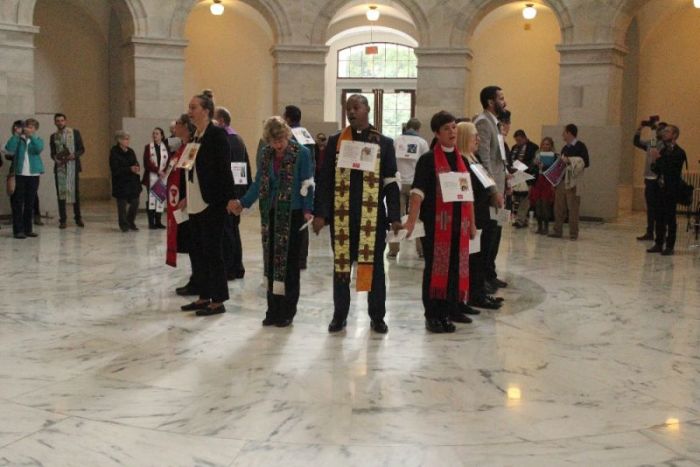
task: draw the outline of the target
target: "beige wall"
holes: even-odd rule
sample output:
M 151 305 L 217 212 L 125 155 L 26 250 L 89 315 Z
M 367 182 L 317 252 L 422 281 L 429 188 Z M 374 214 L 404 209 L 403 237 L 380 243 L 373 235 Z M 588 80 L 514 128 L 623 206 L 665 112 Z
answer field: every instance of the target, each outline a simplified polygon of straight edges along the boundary
M 687 152 L 691 170 L 700 171 L 700 132 L 696 129 L 700 128 L 700 88 L 699 84 L 700 70 L 700 61 L 698 57 L 698 33 L 700 29 L 700 10 L 694 9 L 690 1 L 685 6 L 672 14 L 654 22 L 640 21 L 640 30 L 639 99 L 637 120 L 645 119 L 650 115 L 659 114 L 663 120 L 676 124 L 682 129 L 679 143 Z M 635 165 L 635 180 L 638 185 L 642 177 L 643 169 L 643 158 L 638 158 Z M 646 12 L 642 12 L 640 19 L 644 19 Z
M 526 31 L 520 5 L 505 5 L 488 14 L 477 28 L 471 41 L 466 45 L 473 50 L 472 70 L 467 99 L 468 104 L 467 115 L 471 117 L 482 110 L 479 100 L 479 91 L 487 85 L 498 85 L 504 89 L 508 108 L 513 113 L 512 132 L 519 128 L 524 129 L 531 140 L 540 143 L 542 126 L 558 122 L 559 56 L 554 46 L 560 42 L 560 32 L 557 20 L 551 11 L 543 7 L 538 8 L 538 15 L 531 23 L 531 29 Z
M 68 115 L 70 125 L 80 129 L 86 149 L 83 159 L 83 173 L 81 179 L 81 192 L 84 198 L 104 197 L 109 170 L 108 161 L 109 135 L 109 86 L 107 41 L 103 31 L 94 20 L 79 8 L 58 0 L 39 0 L 36 7 L 34 21 L 40 28 L 40 32 L 35 38 L 35 75 L 36 113 L 49 114 L 62 112 Z M 42 128 L 44 134 L 49 134 L 52 128 Z M 50 160 L 48 146 L 45 160 Z M 52 163 L 47 163 L 47 169 L 52 170 Z
M 193 9 L 187 22 L 185 32 L 189 44 L 185 52 L 185 100 L 183 111 L 191 96 L 208 87 L 214 91 L 216 104 L 227 107 L 232 113 L 234 128 L 241 134 L 250 152 L 254 152 L 261 134 L 262 121 L 273 114 L 280 114 L 284 109 L 272 109 L 273 93 L 273 59 L 269 51 L 273 44 L 272 32 L 262 16 L 254 10 L 240 2 L 227 6 L 225 15 L 217 17 L 210 14 L 208 5 L 200 4 Z

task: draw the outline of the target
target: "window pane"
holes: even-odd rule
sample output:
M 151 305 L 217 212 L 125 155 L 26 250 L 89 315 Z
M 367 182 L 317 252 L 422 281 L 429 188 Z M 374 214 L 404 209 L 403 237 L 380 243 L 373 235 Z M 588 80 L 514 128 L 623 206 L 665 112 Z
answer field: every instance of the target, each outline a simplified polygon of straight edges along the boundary
M 349 60 L 350 56 L 350 49 L 348 48 L 344 48 L 346 49 L 341 49 L 338 54 L 338 60 L 341 61 L 345 60 Z
M 413 48 L 391 43 L 368 43 L 355 45 L 338 51 L 338 77 L 345 78 L 413 78 L 417 76 L 416 66 L 417 62 Z M 369 55 L 365 52 L 367 47 L 376 47 L 378 53 Z

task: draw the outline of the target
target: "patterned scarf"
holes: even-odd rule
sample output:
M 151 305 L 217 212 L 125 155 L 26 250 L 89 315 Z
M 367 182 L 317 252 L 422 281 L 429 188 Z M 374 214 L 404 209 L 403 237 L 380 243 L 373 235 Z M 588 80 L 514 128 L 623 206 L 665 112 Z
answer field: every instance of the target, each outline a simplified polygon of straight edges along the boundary
M 352 128 L 348 126 L 342 132 L 336 147 L 336 163 L 334 213 L 334 271 L 336 279 L 346 282 L 350 282 L 351 268 L 350 235 L 350 212 L 351 170 L 338 167 L 337 161 L 342 141 L 352 141 Z M 356 291 L 371 291 L 378 210 L 379 203 L 380 177 L 380 160 L 381 154 L 378 154 L 374 172 L 363 172 L 363 196 L 360 226 L 360 236 L 358 252 L 358 265 Z M 378 145 L 380 141 L 380 134 L 373 128 L 370 132 L 369 141 Z
M 67 161 L 61 158 L 57 160 L 56 171 L 58 199 L 66 201 L 68 203 L 75 203 L 76 160 Z M 54 140 L 56 147 L 57 155 L 66 156 L 75 153 L 74 133 L 72 128 L 65 127 L 63 131 L 57 131 L 54 135 Z
M 164 211 L 165 203 L 153 193 L 153 186 L 160 181 L 160 176 L 156 173 L 150 172 L 148 175 L 148 209 L 161 213 Z M 168 163 L 168 154 L 167 147 L 162 141 L 160 144 L 160 164 L 156 152 L 155 143 L 151 142 L 149 145 L 149 161 L 153 167 L 157 167 L 159 172 L 162 172 L 166 170 Z
M 279 182 L 275 199 L 271 199 L 271 179 L 270 174 L 275 156 L 275 150 L 269 146 L 265 146 L 261 167 L 262 174 L 260 190 L 259 205 L 261 215 L 262 237 L 264 256 L 264 269 L 266 278 L 273 277 L 273 283 L 272 294 L 277 295 L 285 295 L 285 284 L 288 258 L 291 223 L 291 207 L 293 183 L 296 163 L 300 149 L 299 144 L 290 140 L 277 176 Z M 269 271 L 270 239 L 272 234 L 274 246 L 273 271 Z M 274 232 L 270 232 L 270 209 L 274 209 Z
M 465 303 L 468 297 L 469 279 L 469 238 L 470 216 L 473 206 L 470 202 L 461 202 L 461 220 L 459 245 L 455 245 L 452 239 L 453 203 L 443 201 L 438 174 L 452 171 L 447 158 L 440 144 L 434 147 L 434 155 L 436 178 L 436 196 L 434 254 L 431 274 L 430 291 L 430 298 L 446 300 L 448 282 L 451 248 L 459 247 L 459 293 L 458 298 L 461 303 Z M 455 154 L 457 161 L 457 172 L 468 174 L 468 170 L 459 151 L 455 147 Z

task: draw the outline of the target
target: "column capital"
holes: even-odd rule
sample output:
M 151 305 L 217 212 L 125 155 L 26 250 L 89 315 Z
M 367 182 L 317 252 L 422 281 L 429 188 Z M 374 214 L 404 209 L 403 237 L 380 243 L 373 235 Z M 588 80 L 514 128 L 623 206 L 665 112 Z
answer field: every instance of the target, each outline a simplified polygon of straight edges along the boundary
M 10 23 L 0 23 L 0 44 L 4 47 L 16 49 L 34 49 L 33 41 L 34 35 L 39 33 L 40 29 L 38 26 L 14 24 Z
M 473 53 L 471 49 L 466 47 L 456 48 L 430 47 L 417 47 L 414 51 L 418 59 L 417 68 L 455 68 L 464 69 L 468 67 L 468 63 L 473 59 Z
M 611 65 L 622 68 L 624 65 L 624 58 L 629 51 L 626 47 L 613 43 L 581 43 L 579 44 L 560 44 L 555 47 L 561 56 L 560 65 L 565 66 L 607 65 Z
M 275 59 L 277 65 L 310 65 L 325 66 L 326 57 L 329 49 L 329 46 L 282 44 L 274 46 L 270 49 L 270 53 Z
M 134 52 L 134 58 L 177 60 L 184 60 L 184 49 L 188 46 L 188 41 L 181 39 L 143 37 L 133 36 L 127 45 L 133 48 Z

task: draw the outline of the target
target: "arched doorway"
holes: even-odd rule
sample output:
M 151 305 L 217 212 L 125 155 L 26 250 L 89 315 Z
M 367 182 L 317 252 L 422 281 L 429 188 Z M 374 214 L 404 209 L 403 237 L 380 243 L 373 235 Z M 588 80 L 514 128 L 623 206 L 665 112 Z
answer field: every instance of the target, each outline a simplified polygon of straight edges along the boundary
M 41 29 L 35 38 L 34 70 L 35 82 L 35 109 L 41 123 L 41 134 L 47 143 L 50 134 L 54 131 L 53 114 L 59 112 L 67 114 L 70 125 L 80 129 L 86 150 L 83 160 L 80 190 L 82 199 L 107 199 L 110 193 L 108 154 L 112 142 L 111 133 L 121 127 L 121 120 L 133 111 L 133 76 L 129 78 L 129 65 L 133 60 L 123 45 L 133 32 L 129 10 L 122 0 L 114 2 L 90 2 L 82 0 L 37 0 L 34 10 L 34 24 Z M 50 177 L 44 177 L 40 191 L 42 212 L 56 210 L 54 184 Z M 43 157 L 50 172 L 49 148 L 47 144 Z
M 187 103 L 191 96 L 206 88 L 214 90 L 216 104 L 226 107 L 232 112 L 234 128 L 239 132 L 252 151 L 261 135 L 262 120 L 280 111 L 273 108 L 273 70 L 274 60 L 269 52 L 275 41 L 275 33 L 263 15 L 254 8 L 242 2 L 225 3 L 225 13 L 220 16 L 212 16 L 207 3 L 199 3 L 193 7 L 185 24 L 185 33 L 188 43 L 185 53 L 185 98 Z
M 480 89 L 489 85 L 498 85 L 504 89 L 509 109 L 512 113 L 513 130 L 522 128 L 531 140 L 539 144 L 543 125 L 558 123 L 559 55 L 555 46 L 561 42 L 561 29 L 556 14 L 546 5 L 537 5 L 537 16 L 529 21 L 524 19 L 522 13 L 523 2 L 513 2 L 496 8 L 486 14 L 476 26 L 467 43 L 473 55 L 467 101 L 467 116 L 472 116 L 483 110 L 479 100 Z

